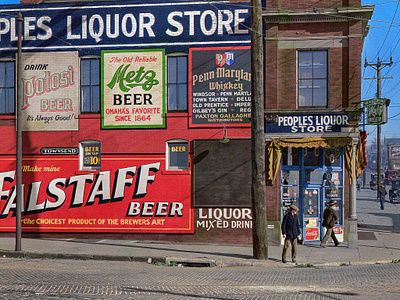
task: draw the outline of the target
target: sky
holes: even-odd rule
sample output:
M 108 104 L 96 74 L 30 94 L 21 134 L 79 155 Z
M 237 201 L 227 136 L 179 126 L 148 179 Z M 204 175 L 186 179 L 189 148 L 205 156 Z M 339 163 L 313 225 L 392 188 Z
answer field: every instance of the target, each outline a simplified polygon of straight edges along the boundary
M 391 55 L 394 63 L 391 67 L 387 66 L 381 70 L 381 77 L 392 77 L 392 79 L 381 79 L 381 96 L 391 100 L 388 110 L 388 122 L 381 126 L 381 141 L 383 142 L 385 138 L 400 138 L 400 1 L 376 0 L 362 0 L 362 5 L 375 5 L 374 12 L 372 18 L 369 22 L 370 30 L 366 39 L 365 38 L 362 60 L 362 93 L 361 97 L 362 101 L 376 97 L 377 89 L 377 82 L 368 78 L 376 77 L 376 70 L 370 66 L 365 68 L 364 65 L 365 57 L 369 63 L 376 63 L 378 58 L 385 63 L 390 61 Z M 368 144 L 376 141 L 376 126 L 366 126 L 368 137 Z
M 11 4 L 19 4 L 20 2 L 20 0 L 0 0 L 0 5 Z

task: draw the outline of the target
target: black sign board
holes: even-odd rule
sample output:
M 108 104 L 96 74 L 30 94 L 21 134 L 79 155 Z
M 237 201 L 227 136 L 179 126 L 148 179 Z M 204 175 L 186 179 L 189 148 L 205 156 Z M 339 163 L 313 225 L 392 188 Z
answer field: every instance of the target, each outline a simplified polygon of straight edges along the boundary
M 246 126 L 250 126 L 251 109 L 251 78 L 250 47 L 223 47 L 219 48 L 196 48 L 190 49 L 189 64 L 189 80 L 190 124 L 193 127 L 210 126 L 223 126 L 223 124 L 240 124 Z
M 194 140 L 194 201 L 195 207 L 251 207 L 251 140 L 247 139 L 239 140 L 230 139 L 228 143 L 222 143 L 217 140 Z
M 45 147 L 41 148 L 41 154 L 46 155 L 76 155 L 79 153 L 79 149 L 76 147 Z

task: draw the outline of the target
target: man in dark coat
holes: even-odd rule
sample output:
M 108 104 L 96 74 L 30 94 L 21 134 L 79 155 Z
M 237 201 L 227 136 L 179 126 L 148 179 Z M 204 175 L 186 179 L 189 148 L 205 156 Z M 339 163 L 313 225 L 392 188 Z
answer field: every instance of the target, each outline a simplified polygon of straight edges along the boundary
M 324 248 L 329 238 L 332 237 L 333 240 L 335 244 L 335 246 L 339 246 L 339 242 L 337 239 L 335 235 L 334 229 L 336 221 L 338 218 L 338 216 L 336 212 L 333 207 L 335 205 L 335 201 L 331 199 L 328 203 L 328 207 L 324 210 L 323 215 L 323 221 L 322 226 L 326 227 L 326 232 L 324 237 L 320 245 L 320 246 Z
M 300 234 L 300 228 L 299 221 L 297 213 L 299 209 L 296 205 L 292 205 L 289 212 L 284 216 L 282 223 L 282 235 L 285 240 L 282 253 L 282 262 L 286 264 L 286 255 L 288 250 L 291 244 L 292 250 L 292 262 L 296 263 L 297 247 L 297 239 Z

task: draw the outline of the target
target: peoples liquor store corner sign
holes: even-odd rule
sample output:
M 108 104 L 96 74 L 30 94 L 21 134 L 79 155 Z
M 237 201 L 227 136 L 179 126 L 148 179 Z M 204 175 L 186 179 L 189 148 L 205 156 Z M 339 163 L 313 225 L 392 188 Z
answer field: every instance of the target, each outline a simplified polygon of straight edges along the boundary
M 341 132 L 341 128 L 349 126 L 349 116 L 345 114 L 304 114 L 300 115 L 278 115 L 268 118 L 272 119 L 273 122 L 266 120 L 265 125 L 265 133 L 312 133 L 335 132 Z

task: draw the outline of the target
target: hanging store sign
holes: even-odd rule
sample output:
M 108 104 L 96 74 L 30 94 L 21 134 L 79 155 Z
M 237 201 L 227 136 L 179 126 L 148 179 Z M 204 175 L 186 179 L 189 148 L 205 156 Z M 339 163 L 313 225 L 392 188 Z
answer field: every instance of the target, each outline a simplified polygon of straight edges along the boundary
M 277 115 L 273 122 L 265 122 L 265 133 L 313 133 L 336 132 L 341 132 L 341 128 L 349 126 L 349 116 L 346 114 L 301 114 L 296 115 Z
M 113 128 L 164 128 L 166 107 L 165 96 L 165 59 L 164 50 L 129 50 L 127 51 L 102 51 L 102 78 L 101 82 L 102 88 L 102 128 L 106 129 Z
M 22 214 L 22 232 L 81 232 L 160 233 L 193 233 L 193 211 L 191 207 L 190 184 L 190 176 L 178 176 L 163 174 L 165 170 L 164 158 L 162 156 L 150 158 L 141 156 L 125 155 L 108 156 L 102 159 L 102 172 L 77 172 L 79 164 L 78 156 L 55 155 L 50 157 L 46 156 L 24 156 L 22 170 L 22 174 L 24 202 Z M 15 232 L 16 188 L 15 157 L 11 156 L 5 157 L 0 161 L 0 192 L 2 201 L 0 203 L 0 232 Z
M 364 106 L 366 107 L 367 111 L 367 124 L 370 125 L 378 125 L 382 124 L 387 123 L 387 107 L 388 99 L 384 98 L 374 98 L 368 100 L 364 102 Z
M 189 50 L 189 105 L 190 127 L 213 126 L 224 126 L 224 124 L 250 126 L 251 110 L 251 77 L 250 52 L 250 47 L 232 47 L 228 48 L 194 48 Z
M 80 78 L 79 59 L 77 51 L 70 51 L 66 56 L 64 52 L 22 52 L 22 66 L 23 70 L 22 75 L 23 88 L 22 109 L 22 131 L 63 131 L 78 130 L 78 121 L 80 98 L 80 91 L 79 86 Z

